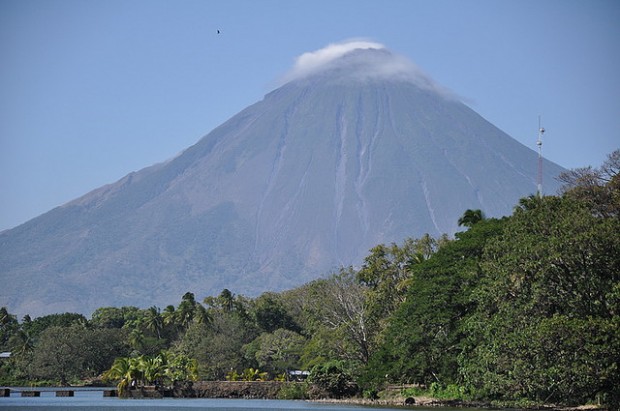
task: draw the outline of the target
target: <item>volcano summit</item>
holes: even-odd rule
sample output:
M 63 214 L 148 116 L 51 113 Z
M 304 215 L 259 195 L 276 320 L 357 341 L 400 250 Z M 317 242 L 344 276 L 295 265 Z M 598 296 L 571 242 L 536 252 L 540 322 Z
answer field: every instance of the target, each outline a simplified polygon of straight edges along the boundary
M 246 295 L 294 287 L 343 266 L 360 265 L 371 247 L 380 243 L 400 242 L 405 238 L 456 232 L 458 219 L 466 209 L 481 209 L 489 217 L 508 215 L 521 197 L 536 193 L 537 154 L 499 130 L 431 80 L 412 63 L 376 43 L 351 41 L 301 56 L 282 86 L 222 124 L 175 158 L 130 174 L 0 235 L 1 304 L 20 314 L 40 315 L 53 312 L 74 311 L 88 314 L 98 307 L 114 305 L 161 306 L 174 303 L 188 290 L 200 297 L 217 294 L 224 288 Z M 564 169 L 546 160 L 544 164 L 546 192 L 555 192 L 554 178 Z

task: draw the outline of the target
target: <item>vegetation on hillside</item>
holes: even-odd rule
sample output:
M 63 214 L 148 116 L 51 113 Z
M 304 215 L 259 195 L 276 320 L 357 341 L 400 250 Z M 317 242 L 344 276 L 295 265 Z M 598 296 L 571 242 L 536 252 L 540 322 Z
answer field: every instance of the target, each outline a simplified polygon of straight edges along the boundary
M 18 320 L 4 308 L 0 308 L 0 351 L 11 351 L 11 358 L 0 358 L 0 384 L 9 385 L 50 381 L 67 385 L 84 379 L 109 378 L 123 388 L 133 381 L 145 384 L 172 384 L 188 380 L 287 379 L 291 370 L 311 370 L 310 380 L 335 398 L 362 392 L 373 398 L 389 384 L 413 384 L 439 396 L 504 403 L 551 403 L 573 405 L 594 402 L 620 407 L 620 149 L 599 168 L 578 169 L 561 175 L 566 189 L 558 196 L 522 198 L 511 216 L 500 219 L 487 218 L 478 210 L 466 210 L 459 222 L 465 228 L 452 239 L 425 236 L 398 244 L 374 246 L 359 269 L 347 267 L 329 276 L 288 291 L 249 298 L 226 290 L 197 302 L 193 293 L 185 293 L 178 305 L 162 308 L 102 307 L 88 319 L 79 314 L 65 313 Z

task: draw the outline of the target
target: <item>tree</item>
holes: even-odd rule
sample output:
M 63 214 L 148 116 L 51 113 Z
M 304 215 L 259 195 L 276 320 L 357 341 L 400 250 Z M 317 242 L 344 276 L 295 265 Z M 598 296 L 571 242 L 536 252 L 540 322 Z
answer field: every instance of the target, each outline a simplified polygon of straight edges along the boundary
M 161 340 L 161 332 L 163 328 L 163 319 L 160 312 L 159 307 L 153 306 L 145 311 L 144 318 L 144 324 L 146 329 L 156 334 L 157 338 Z
M 426 260 L 411 267 L 411 284 L 407 292 L 405 300 L 389 318 L 387 328 L 382 336 L 382 342 L 373 355 L 366 369 L 364 383 L 375 386 L 383 384 L 387 380 L 393 382 L 429 384 L 436 381 L 445 384 L 458 382 L 458 355 L 463 337 L 460 325 L 472 308 L 469 297 L 480 280 L 480 261 L 486 243 L 502 232 L 503 220 L 488 219 L 477 223 L 465 232 L 457 233 L 455 240 L 446 244 Z
M 615 389 L 620 383 L 617 371 L 620 366 L 620 340 L 618 336 L 618 292 L 620 286 L 620 220 L 616 217 L 606 217 L 597 212 L 598 205 L 570 195 L 523 200 L 508 221 L 502 236 L 488 244 L 482 264 L 484 280 L 473 295 L 477 310 L 463 325 L 468 338 L 460 359 L 462 376 L 480 393 L 490 398 L 513 399 L 526 398 L 538 401 L 556 401 L 571 404 L 591 400 L 597 392 L 613 402 L 620 400 Z
M 61 327 L 69 327 L 75 324 L 84 326 L 89 322 L 82 314 L 74 313 L 63 313 L 61 314 L 54 314 L 38 317 L 31 321 L 23 324 L 24 330 L 29 334 L 31 338 L 36 339 L 43 331 L 52 326 Z
M 196 311 L 194 316 L 194 320 L 195 322 L 199 322 L 207 324 L 211 323 L 212 319 L 208 310 L 202 305 L 197 303 L 196 307 Z
M 144 351 L 145 343 L 145 337 L 143 332 L 137 328 L 133 328 L 129 334 L 128 339 L 129 344 L 135 351 L 140 352 Z
M 7 344 L 8 348 L 11 353 L 11 357 L 15 357 L 32 352 L 33 348 L 33 339 L 22 329 L 17 329 L 10 337 Z
M 125 331 L 117 329 L 82 329 L 77 332 L 76 338 L 81 338 L 81 344 L 82 368 L 81 376 L 92 377 L 96 377 L 109 368 L 113 362 L 115 358 L 129 354 L 129 348 L 125 342 Z
M 346 371 L 346 367 L 341 361 L 331 361 L 324 364 L 317 366 L 312 369 L 308 381 L 330 396 L 340 398 L 350 396 L 356 394 L 358 390 L 356 385 L 354 384 L 352 376 Z M 320 397 L 324 396 L 321 392 Z
M 240 373 L 235 370 L 231 370 L 226 376 L 226 381 L 266 381 L 268 377 L 268 373 L 260 371 L 259 369 L 250 367 L 245 369 Z
M 545 198 L 528 202 L 517 209 L 507 225 L 503 237 L 488 247 L 484 270 L 491 274 L 496 286 L 501 282 L 506 294 L 501 300 L 509 299 L 522 304 L 527 311 L 526 315 L 551 315 L 569 310 L 577 315 L 609 316 L 612 309 L 608 294 L 620 277 L 620 240 L 617 234 L 620 230 L 619 218 L 600 218 L 593 214 L 588 204 L 568 196 Z
M 161 383 L 161 379 L 163 378 L 167 364 L 167 360 L 164 354 L 161 353 L 154 357 L 144 356 L 139 357 L 138 368 L 140 371 L 146 385 L 157 385 Z
M 464 226 L 470 228 L 475 224 L 485 219 L 483 212 L 479 209 L 473 210 L 468 208 L 464 213 L 458 220 L 458 226 Z
M 114 307 L 102 307 L 96 309 L 91 316 L 90 322 L 94 327 L 111 328 L 122 328 L 125 323 L 125 313 L 126 309 Z M 139 308 L 133 307 L 137 310 Z
M 125 396 L 128 388 L 135 383 L 136 386 L 151 385 L 160 385 L 170 384 L 174 385 L 178 382 L 196 380 L 196 361 L 182 354 L 163 351 L 154 356 L 122 357 L 116 358 L 113 364 L 104 374 L 105 380 L 111 380 L 118 381 L 117 387 L 119 391 L 119 396 Z
M 183 295 L 182 300 L 178 307 L 176 311 L 176 320 L 179 325 L 183 328 L 187 328 L 192 321 L 196 312 L 196 306 L 197 304 L 193 293 L 188 292 Z
M 177 335 L 178 331 L 178 327 L 176 323 L 177 314 L 176 313 L 175 306 L 171 305 L 166 306 L 161 315 L 164 329 L 171 339 L 175 339 Z
M 300 331 L 299 327 L 288 313 L 278 294 L 274 293 L 262 293 L 254 302 L 252 310 L 253 316 L 257 326 L 267 333 L 271 333 L 278 329 L 282 328 L 298 332 Z
M 223 289 L 219 296 L 215 297 L 211 296 L 206 297 L 203 301 L 211 310 L 219 310 L 225 312 L 238 312 L 236 313 L 243 316 L 247 315 L 248 301 L 242 296 L 233 294 L 229 289 Z
M 401 246 L 393 243 L 389 246 L 379 245 L 372 248 L 369 255 L 365 258 L 363 266 L 357 273 L 357 279 L 364 286 L 365 302 L 365 309 L 367 313 L 367 327 L 371 334 L 372 344 L 376 344 L 373 339 L 380 338 L 387 324 L 387 320 L 391 315 L 405 300 L 411 281 L 411 273 L 412 267 L 423 262 L 432 256 L 439 248 L 440 243 L 429 235 L 426 234 L 419 239 L 406 239 Z
M 350 268 L 344 269 L 325 280 L 315 281 L 315 287 L 313 291 L 314 303 L 312 307 L 316 319 L 325 327 L 330 330 L 333 340 L 326 343 L 332 343 L 334 352 L 338 357 L 336 358 L 360 362 L 364 364 L 368 361 L 371 347 L 371 330 L 368 323 L 368 314 L 365 306 L 364 287 L 357 281 L 355 271 Z
M 220 307 L 226 311 L 232 311 L 234 306 L 234 294 L 227 289 L 224 289 L 221 293 L 219 297 Z
M 50 326 L 41 333 L 33 347 L 31 360 L 33 376 L 58 380 L 62 385 L 66 385 L 70 380 L 97 376 L 110 367 L 117 356 L 127 354 L 128 348 L 123 342 L 123 331 L 116 329 L 93 329 L 85 328 L 80 325 L 75 324 L 69 327 Z
M 198 322 L 192 323 L 176 345 L 175 352 L 181 353 L 197 360 L 198 370 L 201 378 L 211 380 L 223 380 L 231 369 L 240 371 L 250 366 L 242 355 L 244 345 L 250 343 L 258 335 L 256 329 L 252 323 L 247 321 L 246 317 L 240 310 L 226 311 L 219 309 L 210 310 L 211 322 L 207 324 Z
M 258 363 L 259 367 L 268 371 L 274 374 L 283 373 L 289 370 L 297 368 L 305 341 L 304 337 L 293 331 L 280 328 L 271 333 L 262 333 L 253 343 L 257 350 L 253 353 Z
M 180 334 L 187 331 L 193 322 L 201 322 L 208 323 L 210 319 L 209 313 L 200 303 L 196 302 L 194 294 L 190 292 L 186 292 L 183 296 L 177 308 L 172 305 L 167 305 L 161 314 L 157 315 L 154 309 L 158 311 L 154 306 L 149 309 L 145 319 L 148 329 L 155 329 L 156 325 L 160 327 L 160 332 L 158 336 L 164 337 L 170 341 L 178 339 Z
M 4 350 L 8 348 L 8 343 L 10 338 L 18 332 L 19 326 L 15 316 L 10 314 L 5 307 L 0 307 L 0 349 Z
M 166 359 L 165 364 L 166 364 L 164 374 L 167 379 L 174 385 L 178 382 L 185 381 L 194 381 L 198 378 L 197 361 L 181 353 L 176 353 L 170 351 L 160 354 L 165 355 Z
M 116 358 L 110 369 L 104 373 L 104 379 L 109 380 L 117 380 L 119 381 L 117 385 L 118 392 L 121 397 L 125 396 L 126 391 L 129 387 L 132 381 L 137 378 L 137 372 L 130 358 L 124 357 Z
M 587 167 L 574 169 L 560 174 L 559 180 L 564 182 L 563 191 L 565 195 L 581 201 L 587 203 L 590 208 L 600 216 L 607 217 L 620 216 L 620 148 L 611 153 L 601 167 L 597 168 Z
M 70 379 L 78 378 L 81 374 L 83 369 L 82 342 L 82 336 L 79 328 L 69 327 L 50 326 L 43 331 L 40 335 L 33 354 L 33 367 L 35 376 L 59 380 L 61 385 L 67 385 Z

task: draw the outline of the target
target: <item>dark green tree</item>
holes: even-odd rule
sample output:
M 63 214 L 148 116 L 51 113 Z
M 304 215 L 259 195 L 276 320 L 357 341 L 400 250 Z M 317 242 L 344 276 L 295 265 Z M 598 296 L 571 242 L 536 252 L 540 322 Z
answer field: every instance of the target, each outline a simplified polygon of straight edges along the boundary
M 116 357 L 128 355 L 130 350 L 126 342 L 125 331 L 117 329 L 88 329 L 72 328 L 75 339 L 80 341 L 80 347 L 82 359 L 82 370 L 79 375 L 82 377 L 95 377 L 101 375 L 105 370 L 109 369 Z
M 95 310 L 91 316 L 91 323 L 94 327 L 109 328 L 122 328 L 125 323 L 125 317 L 122 308 L 112 307 L 102 307 Z
M 369 255 L 365 258 L 363 266 L 357 273 L 357 279 L 364 287 L 364 309 L 366 317 L 366 325 L 369 351 L 372 351 L 377 344 L 377 340 L 381 340 L 384 331 L 392 314 L 405 301 L 412 278 L 412 271 L 413 267 L 424 262 L 434 254 L 439 248 L 441 242 L 426 234 L 419 239 L 408 238 L 400 246 L 394 243 L 389 246 L 381 245 L 372 248 Z
M 464 213 L 458 220 L 458 225 L 460 226 L 471 227 L 475 224 L 485 219 L 484 213 L 479 209 L 473 210 L 468 208 Z
M 195 315 L 196 311 L 197 303 L 195 300 L 194 293 L 188 292 L 183 295 L 182 300 L 177 308 L 176 313 L 176 321 L 178 325 L 183 328 L 187 328 L 192 321 Z
M 308 381 L 315 386 L 319 390 L 313 396 L 323 397 L 327 396 L 337 398 L 348 397 L 354 395 L 358 392 L 358 388 L 353 379 L 352 375 L 347 371 L 346 366 L 342 361 L 331 361 L 314 367 L 311 371 Z
M 162 338 L 163 323 L 163 319 L 160 312 L 159 308 L 155 306 L 152 306 L 144 312 L 143 320 L 145 328 L 157 336 L 158 340 Z
M 83 342 L 82 333 L 83 329 L 80 327 L 71 327 L 49 326 L 40 334 L 33 353 L 32 361 L 35 376 L 43 378 L 53 379 L 59 381 L 60 385 L 67 386 L 69 381 L 80 377 L 84 369 Z
M 5 350 L 9 349 L 8 344 L 10 338 L 18 332 L 19 328 L 19 324 L 15 316 L 9 313 L 6 307 L 0 307 L 0 350 Z
M 268 292 L 261 295 L 255 300 L 252 309 L 253 316 L 257 326 L 266 333 L 271 333 L 280 328 L 291 330 L 299 333 L 300 329 L 286 309 L 279 294 Z
M 503 220 L 489 219 L 474 224 L 467 232 L 457 233 L 455 240 L 447 243 L 428 259 L 411 267 L 412 280 L 404 301 L 389 319 L 389 323 L 382 339 L 382 343 L 368 365 L 364 378 L 366 383 L 376 386 L 388 381 L 395 382 L 428 384 L 434 382 L 445 384 L 458 382 L 459 378 L 457 361 L 463 336 L 460 327 L 462 319 L 466 317 L 472 308 L 469 296 L 480 280 L 480 261 L 485 244 L 491 239 L 502 232 Z
M 485 280 L 473 296 L 478 310 L 464 323 L 469 339 L 461 358 L 461 371 L 465 379 L 482 395 L 492 398 L 509 399 L 527 398 L 538 401 L 552 401 L 574 404 L 592 400 L 598 393 L 614 403 L 620 380 L 617 371 L 620 367 L 620 340 L 618 336 L 618 291 L 620 287 L 620 225 L 618 217 L 604 217 L 591 202 L 566 195 L 562 197 L 529 198 L 522 200 L 507 224 L 503 235 L 488 245 L 482 266 Z
M 242 297 L 238 296 L 234 298 L 231 311 L 228 305 L 210 304 L 206 302 L 210 307 L 207 311 L 209 318 L 209 322 L 202 322 L 196 321 L 192 322 L 176 344 L 175 351 L 196 359 L 198 364 L 198 370 L 200 377 L 209 380 L 224 380 L 229 371 L 234 370 L 240 372 L 249 366 L 243 355 L 243 346 L 249 343 L 258 336 L 258 330 L 247 314 L 247 303 Z
M 88 320 L 81 314 L 75 313 L 63 313 L 61 314 L 52 314 L 38 317 L 27 323 L 23 323 L 22 328 L 29 334 L 30 338 L 36 339 L 43 331 L 52 326 L 61 327 L 69 327 L 76 324 L 84 326 L 88 324 Z
M 251 345 L 253 348 L 251 352 L 256 360 L 260 369 L 269 372 L 274 375 L 286 373 L 287 371 L 299 368 L 299 361 L 305 341 L 304 337 L 294 331 L 280 328 L 271 333 L 262 333 Z

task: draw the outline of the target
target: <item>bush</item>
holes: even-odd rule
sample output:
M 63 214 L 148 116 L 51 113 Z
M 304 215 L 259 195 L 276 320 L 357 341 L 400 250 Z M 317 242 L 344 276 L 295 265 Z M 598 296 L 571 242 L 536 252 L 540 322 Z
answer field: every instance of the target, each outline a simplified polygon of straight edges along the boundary
M 363 397 L 367 399 L 375 400 L 379 398 L 378 390 L 373 388 L 371 388 L 363 391 Z
M 326 392 L 329 396 L 337 398 L 348 397 L 357 394 L 358 390 L 357 386 L 350 375 L 344 371 L 342 364 L 338 362 L 328 362 L 328 363 L 314 367 L 311 371 L 308 381 L 316 386 L 321 390 Z
M 439 383 L 435 382 L 430 385 L 429 394 L 431 396 L 438 399 L 447 400 L 471 400 L 472 398 L 468 390 L 464 387 L 453 384 L 443 385 Z
M 280 390 L 278 394 L 278 399 L 287 400 L 293 400 L 308 399 L 308 385 L 305 383 L 294 382 L 290 382 L 282 385 Z

